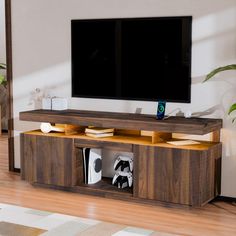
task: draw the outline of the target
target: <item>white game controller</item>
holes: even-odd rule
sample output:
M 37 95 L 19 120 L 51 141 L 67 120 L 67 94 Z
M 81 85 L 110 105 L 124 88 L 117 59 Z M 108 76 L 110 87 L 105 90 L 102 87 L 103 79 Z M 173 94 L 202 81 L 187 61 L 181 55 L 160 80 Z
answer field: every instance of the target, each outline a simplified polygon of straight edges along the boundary
M 125 167 L 127 167 L 126 163 L 128 163 L 128 166 L 131 172 L 133 171 L 133 157 L 131 157 L 119 155 L 116 159 L 116 160 L 114 164 L 114 170 L 118 170 L 119 167 L 121 167 L 121 171 L 123 171 Z
M 61 127 L 52 126 L 50 123 L 41 123 L 40 128 L 43 133 L 49 133 L 50 131 L 65 132 L 65 128 Z
M 120 181 L 123 181 L 123 179 L 126 179 L 127 183 L 128 181 L 128 186 L 131 187 L 133 182 L 133 179 L 132 174 L 133 173 L 129 172 L 118 171 L 114 176 L 112 182 L 113 185 L 117 183 L 119 180 L 120 178 Z

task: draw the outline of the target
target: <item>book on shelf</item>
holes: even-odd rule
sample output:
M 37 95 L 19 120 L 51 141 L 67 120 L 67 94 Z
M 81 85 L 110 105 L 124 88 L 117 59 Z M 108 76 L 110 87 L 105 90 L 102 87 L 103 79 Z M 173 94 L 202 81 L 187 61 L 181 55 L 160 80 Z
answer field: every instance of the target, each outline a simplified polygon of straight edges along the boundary
M 185 145 L 189 145 L 200 144 L 200 142 L 192 140 L 179 140 L 177 141 L 168 141 L 167 143 L 178 146 Z
M 86 132 L 96 134 L 110 133 L 114 132 L 114 128 L 110 128 L 96 127 L 89 127 L 85 129 L 85 133 L 88 133 Z
M 85 135 L 91 137 L 97 138 L 104 137 L 114 136 L 114 133 L 113 132 L 103 133 L 96 133 L 98 134 L 95 133 L 85 132 Z

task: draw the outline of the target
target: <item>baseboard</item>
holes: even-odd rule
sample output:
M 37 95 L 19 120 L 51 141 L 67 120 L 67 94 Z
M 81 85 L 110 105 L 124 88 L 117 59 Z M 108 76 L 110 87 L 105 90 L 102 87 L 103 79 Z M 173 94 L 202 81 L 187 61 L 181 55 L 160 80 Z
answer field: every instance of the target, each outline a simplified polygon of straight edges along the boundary
M 227 202 L 233 203 L 234 202 L 235 203 L 236 202 L 236 198 L 232 197 L 221 196 L 217 196 L 213 201 L 215 200 Z

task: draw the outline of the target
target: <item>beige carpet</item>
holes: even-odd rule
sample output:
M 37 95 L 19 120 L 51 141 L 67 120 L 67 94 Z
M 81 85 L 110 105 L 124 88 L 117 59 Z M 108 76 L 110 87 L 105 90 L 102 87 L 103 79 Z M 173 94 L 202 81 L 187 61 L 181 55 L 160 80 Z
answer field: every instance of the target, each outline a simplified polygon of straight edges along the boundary
M 163 233 L 145 229 L 110 223 L 93 220 L 77 217 L 55 213 L 20 207 L 12 205 L 4 204 L 0 204 L 0 236 L 35 236 L 39 235 L 48 236 L 75 236 L 79 235 L 84 236 L 174 236 L 173 234 Z

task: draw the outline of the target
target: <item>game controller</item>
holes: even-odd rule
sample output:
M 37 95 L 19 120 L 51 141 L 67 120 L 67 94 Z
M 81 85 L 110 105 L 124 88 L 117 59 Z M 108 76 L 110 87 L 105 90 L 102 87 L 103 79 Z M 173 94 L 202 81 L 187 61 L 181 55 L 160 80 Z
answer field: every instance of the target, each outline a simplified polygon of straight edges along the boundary
M 132 173 L 133 169 L 133 157 L 123 156 L 119 155 L 116 159 L 116 160 L 114 164 L 114 170 L 118 170 L 120 167 L 121 171 L 123 171 L 127 168 L 129 168 L 129 169 Z
M 132 174 L 133 173 L 129 172 L 118 171 L 114 176 L 112 182 L 113 185 L 117 184 L 118 186 L 118 188 L 123 188 L 128 186 L 131 187 L 133 182 L 133 179 Z

